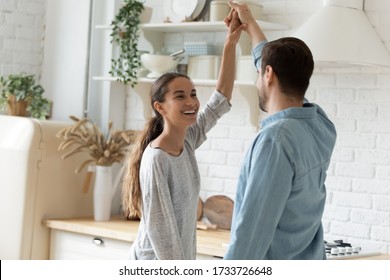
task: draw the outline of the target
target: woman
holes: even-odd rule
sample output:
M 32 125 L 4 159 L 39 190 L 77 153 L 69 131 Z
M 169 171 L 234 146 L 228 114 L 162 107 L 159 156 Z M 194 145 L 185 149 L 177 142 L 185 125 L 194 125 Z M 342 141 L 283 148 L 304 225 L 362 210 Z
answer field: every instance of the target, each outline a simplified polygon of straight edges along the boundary
M 228 24 L 228 30 L 223 51 L 220 71 L 215 91 L 204 109 L 199 111 L 200 106 L 194 85 L 187 76 L 176 73 L 166 73 L 156 80 L 151 89 L 151 104 L 156 116 L 150 120 L 133 150 L 129 158 L 123 186 L 123 204 L 125 213 L 130 217 L 141 216 L 137 237 L 131 248 L 132 258 L 139 259 L 196 259 L 196 236 L 197 206 L 200 188 L 200 177 L 194 151 L 206 140 L 206 134 L 223 114 L 229 111 L 234 81 L 235 59 L 236 46 L 243 28 L 236 13 Z

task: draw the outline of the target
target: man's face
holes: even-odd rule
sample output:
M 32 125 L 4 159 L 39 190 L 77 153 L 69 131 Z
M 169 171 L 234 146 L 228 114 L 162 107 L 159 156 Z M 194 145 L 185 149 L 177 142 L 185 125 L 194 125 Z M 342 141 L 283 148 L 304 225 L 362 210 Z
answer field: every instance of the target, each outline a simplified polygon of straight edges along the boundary
M 267 90 L 265 86 L 264 80 L 264 76 L 262 75 L 262 71 L 260 67 L 258 74 L 258 79 L 256 84 L 258 91 L 259 103 L 259 107 L 263 112 L 267 112 L 266 106 L 268 98 L 267 97 Z

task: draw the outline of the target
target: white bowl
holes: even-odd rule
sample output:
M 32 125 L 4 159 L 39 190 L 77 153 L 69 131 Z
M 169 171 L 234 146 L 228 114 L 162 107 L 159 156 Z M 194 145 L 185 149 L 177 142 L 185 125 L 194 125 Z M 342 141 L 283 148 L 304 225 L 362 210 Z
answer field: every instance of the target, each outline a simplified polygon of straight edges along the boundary
M 164 55 L 150 54 L 146 53 L 141 55 L 141 61 L 143 65 L 146 69 L 150 71 L 150 73 L 146 76 L 149 78 L 157 78 L 163 74 L 174 70 L 177 66 L 180 60 L 178 57 L 173 57 L 168 55 Z

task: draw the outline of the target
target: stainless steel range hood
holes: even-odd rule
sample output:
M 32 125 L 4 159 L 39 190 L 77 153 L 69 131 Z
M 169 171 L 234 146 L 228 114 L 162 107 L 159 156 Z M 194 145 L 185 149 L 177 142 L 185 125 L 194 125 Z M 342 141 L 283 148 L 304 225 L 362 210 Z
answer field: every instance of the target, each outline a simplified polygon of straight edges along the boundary
M 315 62 L 317 66 L 347 67 L 355 65 L 383 66 L 390 67 L 390 56 L 388 51 L 364 12 L 363 8 L 364 4 L 363 0 L 324 0 L 324 5 L 299 28 L 293 36 L 302 39 L 309 46 L 312 51 Z

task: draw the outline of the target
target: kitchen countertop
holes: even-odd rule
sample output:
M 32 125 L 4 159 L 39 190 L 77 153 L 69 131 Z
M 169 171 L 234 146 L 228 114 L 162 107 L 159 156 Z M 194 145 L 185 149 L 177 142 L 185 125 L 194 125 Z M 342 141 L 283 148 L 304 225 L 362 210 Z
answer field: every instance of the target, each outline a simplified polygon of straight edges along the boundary
M 107 221 L 94 221 L 93 218 L 82 218 L 60 219 L 49 219 L 44 221 L 44 223 L 48 228 L 69 231 L 71 232 L 85 234 L 124 241 L 133 242 L 136 238 L 139 222 L 140 221 L 132 221 L 126 220 L 124 217 L 116 216 Z M 217 229 L 219 230 L 197 230 L 197 253 L 210 256 L 223 257 L 227 249 L 227 245 L 229 241 L 230 231 Z
M 59 219 L 49 219 L 42 222 L 49 228 L 54 229 L 61 230 L 113 239 L 130 242 L 134 241 L 136 237 L 139 223 L 139 221 L 130 221 L 120 216 L 116 216 L 107 221 L 94 221 L 93 218 L 81 218 Z M 205 255 L 218 257 L 222 258 L 226 252 L 230 234 L 230 231 L 226 230 L 201 230 L 197 229 L 197 253 Z M 378 254 L 368 256 L 359 256 L 355 255 L 350 257 L 340 258 L 343 259 L 366 260 L 390 260 L 390 255 Z

